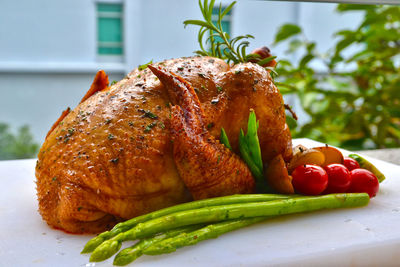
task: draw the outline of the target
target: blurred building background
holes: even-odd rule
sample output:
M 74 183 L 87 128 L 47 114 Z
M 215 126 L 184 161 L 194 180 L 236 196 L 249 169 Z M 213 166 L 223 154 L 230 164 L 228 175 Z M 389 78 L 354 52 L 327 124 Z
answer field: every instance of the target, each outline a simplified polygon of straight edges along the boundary
M 198 28 L 189 26 L 185 30 L 182 22 L 187 19 L 201 18 L 197 0 L 72 0 L 66 1 L 56 0 L 1 0 L 0 5 L 2 12 L 0 19 L 0 88 L 2 95 L 0 99 L 0 122 L 7 123 L 14 129 L 25 124 L 29 125 L 35 141 L 41 143 L 52 124 L 67 106 L 74 108 L 89 87 L 96 72 L 102 68 L 110 75 L 110 81 L 119 80 L 131 70 L 141 64 L 175 57 L 190 56 L 198 48 L 197 35 Z M 288 22 L 300 25 L 309 39 L 316 40 L 322 51 L 331 47 L 332 35 L 337 30 L 345 27 L 354 28 L 362 18 L 356 13 L 341 15 L 334 12 L 336 5 L 330 4 L 277 2 L 249 0 L 239 0 L 224 25 L 233 36 L 240 34 L 251 34 L 255 36 L 249 50 L 265 45 L 270 46 L 280 25 Z M 281 57 L 285 52 L 284 47 L 270 47 L 274 55 Z M 228 5 L 231 1 L 222 0 L 222 5 Z

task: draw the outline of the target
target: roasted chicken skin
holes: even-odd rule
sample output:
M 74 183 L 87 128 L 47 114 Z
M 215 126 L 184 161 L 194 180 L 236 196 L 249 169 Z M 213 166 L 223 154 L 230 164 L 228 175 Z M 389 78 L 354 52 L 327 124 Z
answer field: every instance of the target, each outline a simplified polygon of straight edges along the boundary
M 103 73 L 98 74 L 92 86 L 80 104 L 72 112 L 67 110 L 49 133 L 39 153 L 36 171 L 39 212 L 49 225 L 74 233 L 97 233 L 113 226 L 116 222 L 168 206 L 195 199 L 236 193 L 252 192 L 254 187 L 249 170 L 239 157 L 218 142 L 221 127 L 225 128 L 234 152 L 238 152 L 238 134 L 241 127 L 245 130 L 250 108 L 254 109 L 260 122 L 259 137 L 264 163 L 281 153 L 287 159 L 291 154 L 291 136 L 285 121 L 285 115 L 282 97 L 265 69 L 252 63 L 239 64 L 230 66 L 220 59 L 205 57 L 192 57 L 163 61 L 143 70 L 135 69 L 121 81 L 108 87 Z
M 170 123 L 171 127 L 171 135 L 173 143 L 173 156 L 180 176 L 191 193 L 194 199 L 200 199 L 240 193 L 250 193 L 254 190 L 255 182 L 249 169 L 245 163 L 235 154 L 218 141 L 208 132 L 204 123 L 204 114 L 199 100 L 192 86 L 186 81 L 172 73 L 169 74 L 163 70 L 148 66 L 152 71 L 160 80 L 171 96 L 172 95 L 177 101 L 176 105 L 172 106 Z

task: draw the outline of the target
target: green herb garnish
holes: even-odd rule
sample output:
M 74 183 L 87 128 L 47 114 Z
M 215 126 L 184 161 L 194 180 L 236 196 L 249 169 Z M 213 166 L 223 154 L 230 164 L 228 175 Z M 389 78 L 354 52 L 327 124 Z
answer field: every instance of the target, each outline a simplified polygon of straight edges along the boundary
M 145 133 L 146 131 L 146 133 L 150 131 L 155 125 L 156 127 L 156 123 L 154 122 L 149 124 L 148 124 L 144 130 Z
M 254 38 L 252 35 L 242 35 L 231 39 L 228 33 L 224 32 L 222 26 L 222 19 L 233 7 L 236 3 L 236 0 L 222 10 L 222 5 L 219 6 L 218 19 L 216 25 L 212 22 L 212 11 L 214 6 L 215 0 L 210 1 L 206 0 L 203 3 L 199 0 L 199 4 L 204 20 L 188 20 L 184 21 L 185 28 L 188 25 L 196 25 L 201 27 L 198 33 L 198 41 L 200 46 L 200 50 L 194 52 L 197 54 L 203 56 L 217 57 L 225 60 L 234 62 L 235 64 L 241 62 L 248 62 L 250 58 L 254 58 L 254 55 L 246 55 L 246 49 L 249 45 L 247 39 Z M 205 33 L 210 35 L 204 40 Z M 210 49 L 207 49 L 208 42 L 210 45 Z
M 229 140 L 224 129 L 225 128 L 221 128 L 220 141 L 223 144 L 229 149 L 232 150 L 232 148 L 229 142 Z
M 269 191 L 269 189 L 263 174 L 263 165 L 260 146 L 257 131 L 259 127 L 259 123 L 256 119 L 256 116 L 254 110 L 251 110 L 249 116 L 247 133 L 246 136 L 241 128 L 239 138 L 239 148 L 242 158 L 246 163 L 251 171 L 256 181 L 256 186 L 258 191 L 265 192 Z
M 273 56 L 262 59 L 259 54 L 247 54 L 246 50 L 249 45 L 249 39 L 254 39 L 254 36 L 249 34 L 236 36 L 238 37 L 231 38 L 229 34 L 222 29 L 222 21 L 225 15 L 227 15 L 232 9 L 236 3 L 236 0 L 223 9 L 220 3 L 217 16 L 218 18 L 216 24 L 213 23 L 212 18 L 213 8 L 216 0 L 207 1 L 209 0 L 199 0 L 199 6 L 204 20 L 187 20 L 183 22 L 185 26 L 190 25 L 200 26 L 200 29 L 198 33 L 198 41 L 200 46 L 200 50 L 194 51 L 197 55 L 215 57 L 237 64 L 237 63 L 252 62 L 262 66 L 276 58 Z M 277 75 L 273 67 L 266 67 L 266 69 L 270 71 L 273 76 Z M 205 36 L 209 36 L 206 39 Z
M 152 112 L 148 110 L 144 110 L 143 113 L 144 111 L 144 116 L 152 119 L 156 119 L 159 117 L 153 113 Z
M 145 64 L 141 65 L 138 66 L 138 70 L 141 71 L 147 68 L 148 66 L 149 65 L 153 63 L 152 59 L 151 61 Z

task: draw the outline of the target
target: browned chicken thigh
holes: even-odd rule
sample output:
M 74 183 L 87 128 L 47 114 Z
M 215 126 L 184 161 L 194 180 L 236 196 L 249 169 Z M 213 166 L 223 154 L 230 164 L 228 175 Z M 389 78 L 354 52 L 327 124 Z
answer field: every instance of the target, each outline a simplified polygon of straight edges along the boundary
M 217 141 L 221 127 L 225 129 L 234 151 L 238 152 L 238 135 L 241 127 L 245 130 L 250 108 L 254 109 L 260 122 L 259 137 L 264 163 L 280 153 L 288 159 L 291 154 L 291 137 L 286 123 L 282 97 L 265 69 L 252 63 L 238 64 L 231 67 L 222 60 L 208 57 L 193 57 L 169 60 L 155 64 L 151 68 L 158 75 L 158 79 L 149 68 L 143 70 L 135 69 L 121 81 L 108 87 L 103 74 L 98 74 L 91 88 L 82 101 L 74 110 L 64 112 L 62 117 L 49 133 L 39 153 L 36 170 L 39 211 L 46 222 L 53 227 L 76 233 L 103 231 L 122 219 L 127 219 L 144 213 L 190 200 L 227 194 L 251 192 L 255 185 L 247 167 L 240 158 Z

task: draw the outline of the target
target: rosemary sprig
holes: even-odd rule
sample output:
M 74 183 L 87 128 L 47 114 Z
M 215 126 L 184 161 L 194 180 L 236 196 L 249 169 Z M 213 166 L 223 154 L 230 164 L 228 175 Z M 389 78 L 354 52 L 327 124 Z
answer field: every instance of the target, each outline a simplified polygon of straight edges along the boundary
M 188 20 L 184 21 L 185 28 L 188 25 L 193 25 L 200 26 L 200 29 L 198 33 L 198 41 L 200 46 L 200 50 L 194 52 L 199 55 L 217 57 L 228 61 L 229 62 L 231 61 L 236 64 L 242 62 L 249 62 L 249 60 L 259 57 L 259 55 L 252 54 L 246 55 L 246 49 L 249 45 L 248 39 L 253 39 L 254 37 L 250 34 L 238 36 L 231 39 L 228 33 L 223 31 L 222 26 L 222 19 L 233 7 L 236 3 L 236 0 L 222 10 L 222 4 L 219 5 L 218 19 L 216 25 L 212 21 L 212 11 L 216 0 L 207 1 L 209 0 L 199 0 L 199 4 L 204 20 Z M 205 34 L 209 32 L 209 36 L 204 40 Z M 209 42 L 210 44 L 210 49 L 205 48 Z

